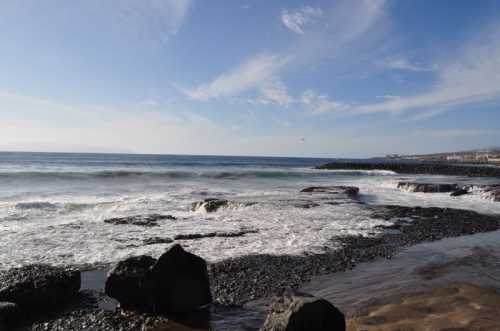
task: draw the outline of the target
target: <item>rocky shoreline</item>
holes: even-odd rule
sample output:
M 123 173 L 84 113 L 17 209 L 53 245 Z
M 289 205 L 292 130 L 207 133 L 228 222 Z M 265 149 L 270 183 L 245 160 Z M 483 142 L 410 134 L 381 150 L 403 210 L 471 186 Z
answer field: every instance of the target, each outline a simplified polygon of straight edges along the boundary
M 448 163 L 430 162 L 416 162 L 412 163 L 392 162 L 365 162 L 361 163 L 353 162 L 331 162 L 316 167 L 315 169 L 330 170 L 342 170 L 346 169 L 359 170 L 387 170 L 396 172 L 402 174 L 418 174 L 441 175 L 457 176 L 476 177 L 493 177 L 500 178 L 500 167 L 487 166 L 461 165 Z
M 249 313 L 248 304 L 260 300 L 269 304 L 273 296 L 282 296 L 293 293 L 313 277 L 351 269 L 357 264 L 382 258 L 391 258 L 405 247 L 446 238 L 498 230 L 500 226 L 500 215 L 487 215 L 460 209 L 392 206 L 366 206 L 373 217 L 390 221 L 393 225 L 381 226 L 368 237 L 356 236 L 343 236 L 331 238 L 332 243 L 322 254 L 307 254 L 298 256 L 280 255 L 252 255 L 233 258 L 214 263 L 209 263 L 206 267 L 211 295 L 200 301 L 205 303 L 214 301 L 210 308 L 200 311 L 186 319 L 168 318 L 153 311 L 136 312 L 101 309 L 100 300 L 107 297 L 99 291 L 78 290 L 71 286 L 71 292 L 75 295 L 61 308 L 40 316 L 28 316 L 31 322 L 16 327 L 16 331 L 40 330 L 49 331 L 75 329 L 120 330 L 208 330 L 210 326 L 210 316 L 222 311 Z M 301 194 L 317 194 L 322 203 L 363 203 L 358 200 L 358 189 L 354 187 L 311 187 L 303 190 Z M 156 259 L 146 257 L 146 266 L 132 265 L 132 269 L 126 269 L 120 274 L 133 277 L 118 285 L 128 284 L 113 295 L 118 298 L 130 287 L 151 288 L 136 277 L 147 277 L 145 272 L 157 264 Z M 113 224 L 128 224 L 148 226 L 160 219 L 157 215 L 145 217 L 135 216 L 131 218 L 113 220 Z M 0 288 L 6 288 L 6 284 L 11 284 L 9 288 L 19 288 L 13 275 L 19 274 L 17 269 L 0 273 Z M 14 306 L 0 306 L 0 323 L 3 315 L 11 316 L 18 314 Z M 0 301 L 16 302 L 20 300 L 15 294 L 0 292 Z M 253 328 L 246 326 L 245 330 L 257 330 L 265 315 L 257 311 Z M 229 202 L 220 203 L 216 200 L 208 200 L 199 205 L 207 209 L 207 203 L 216 208 L 229 204 Z M 58 275 L 67 269 L 72 279 L 81 278 L 72 269 L 62 268 L 53 271 Z M 200 237 L 195 235 L 182 240 L 194 240 Z M 27 287 L 34 285 L 39 281 L 29 281 Z M 35 303 L 35 308 L 43 304 L 43 300 Z M 27 279 L 33 275 L 28 267 Z M 227 330 L 238 330 L 237 324 Z M 164 287 L 155 283 L 152 288 Z M 154 299 L 145 298 L 148 304 Z M 241 232 L 230 235 L 245 235 Z M 310 299 L 299 299 L 308 303 Z M 162 241 L 165 245 L 171 241 Z M 51 298 L 50 292 L 46 297 Z

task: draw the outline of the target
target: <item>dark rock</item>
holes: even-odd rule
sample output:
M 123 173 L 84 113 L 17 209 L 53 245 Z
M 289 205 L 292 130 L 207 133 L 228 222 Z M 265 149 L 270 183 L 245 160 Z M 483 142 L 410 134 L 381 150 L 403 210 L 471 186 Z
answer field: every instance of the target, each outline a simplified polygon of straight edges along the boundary
M 113 269 L 109 273 L 105 285 L 105 291 L 107 295 L 119 301 L 122 308 L 127 309 L 134 309 L 140 311 L 146 311 L 151 309 L 150 286 L 148 279 L 150 268 L 156 261 L 154 258 L 147 256 L 137 256 L 118 262 Z
M 411 192 L 430 193 L 443 193 L 454 192 L 460 189 L 457 184 L 448 184 L 428 183 L 406 182 L 399 182 L 397 187 Z
M 318 166 L 316 169 L 335 170 L 343 170 L 347 169 L 358 170 L 387 170 L 396 172 L 402 174 L 420 174 L 443 175 L 457 176 L 480 177 L 500 177 L 500 167 L 460 165 L 456 165 L 444 162 L 361 162 L 333 162 Z
M 0 302 L 0 330 L 7 330 L 8 327 L 12 327 L 15 324 L 19 323 L 20 315 L 20 313 L 18 305 L 14 303 L 10 302 Z
M 238 237 L 243 236 L 250 233 L 256 233 L 259 231 L 253 230 L 240 230 L 242 231 L 228 232 L 214 232 L 202 234 L 184 234 L 178 235 L 174 237 L 174 240 L 192 240 L 204 238 L 223 237 L 221 238 L 228 237 Z
M 299 192 L 304 193 L 315 193 L 336 194 L 344 194 L 348 196 L 355 197 L 357 196 L 359 192 L 359 188 L 350 186 L 324 186 L 320 187 L 309 187 L 304 189 Z
M 219 199 L 215 198 L 209 198 L 207 199 L 206 199 L 201 202 L 196 202 L 192 204 L 192 211 L 195 211 L 201 209 L 199 208 L 203 208 L 208 212 L 214 212 L 218 210 L 219 208 L 228 206 L 229 202 L 228 200 Z
M 143 244 L 145 245 L 164 244 L 172 243 L 173 241 L 173 239 L 166 237 L 167 238 L 157 237 L 152 237 L 144 240 L 143 239 Z
M 346 327 L 344 314 L 326 300 L 304 295 L 286 296 L 273 299 L 271 311 L 260 331 L 307 331 L 311 330 L 320 331 L 345 331 Z
M 31 331 L 59 331 L 78 330 L 101 331 L 113 331 L 117 330 L 130 331 L 159 330 L 178 330 L 173 328 L 166 317 L 158 316 L 152 316 L 130 312 L 93 310 L 94 311 L 78 310 L 65 315 L 48 321 L 36 322 L 28 329 Z M 165 325 L 169 328 L 160 328 L 160 325 Z
M 451 193 L 450 195 L 455 197 L 465 195 L 470 193 L 468 189 L 461 188 L 463 189 L 459 189 Z
M 223 199 L 213 198 L 209 198 L 200 202 L 196 202 L 192 203 L 191 210 L 194 211 L 200 210 L 202 207 L 207 213 L 215 212 L 221 208 L 233 207 L 238 208 L 251 206 L 257 204 L 254 202 L 234 202 Z
M 163 220 L 173 220 L 177 219 L 171 215 L 149 214 L 151 215 L 138 215 L 125 217 L 121 217 L 106 219 L 103 221 L 106 223 L 118 225 L 133 225 L 150 227 L 158 225 L 158 221 Z
M 175 245 L 165 252 L 151 268 L 152 301 L 153 299 L 154 309 L 156 313 L 182 313 L 194 311 L 201 307 L 211 303 L 212 301 L 206 262 L 201 258 L 193 254 L 187 252 L 179 245 Z
M 77 294 L 81 285 L 81 278 L 80 271 L 68 268 L 56 267 L 45 265 L 31 265 L 13 269 L 0 273 L 0 301 L 4 301 L 16 303 L 22 311 L 39 312 L 50 309 L 59 304 L 65 303 Z

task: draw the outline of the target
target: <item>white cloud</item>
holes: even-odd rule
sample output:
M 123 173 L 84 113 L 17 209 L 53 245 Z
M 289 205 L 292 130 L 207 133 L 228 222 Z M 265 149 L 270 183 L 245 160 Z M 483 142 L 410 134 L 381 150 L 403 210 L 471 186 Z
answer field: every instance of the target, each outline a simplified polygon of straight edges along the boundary
M 294 98 L 288 94 L 287 88 L 283 82 L 278 79 L 274 79 L 276 80 L 269 81 L 264 84 L 261 89 L 262 96 L 261 99 L 268 102 L 282 106 L 288 107 L 290 104 L 294 102 Z
M 193 89 L 181 89 L 182 92 L 191 98 L 196 100 L 205 101 L 220 97 L 225 97 L 237 95 L 250 89 L 263 88 L 266 90 L 266 85 L 269 81 L 274 79 L 275 75 L 287 64 L 289 58 L 274 54 L 260 54 L 250 59 L 228 72 L 220 75 L 211 82 L 207 84 L 203 84 Z M 272 96 L 273 92 L 267 93 Z
M 310 23 L 319 18 L 324 14 L 320 8 L 315 8 L 308 6 L 306 6 L 294 11 L 283 10 L 281 14 L 281 20 L 284 25 L 291 31 L 304 36 L 304 28 L 306 24 Z
M 318 94 L 315 90 L 310 89 L 305 91 L 302 95 L 300 99 L 300 103 L 304 105 L 311 110 L 312 114 L 320 114 L 324 113 L 339 110 L 341 110 L 346 107 L 342 104 L 331 100 L 326 96 Z
M 497 37 L 500 29 L 499 27 L 481 38 L 468 44 L 456 59 L 451 59 L 438 67 L 436 83 L 428 92 L 413 96 L 409 96 L 378 103 L 362 105 L 352 110 L 354 114 L 375 113 L 380 112 L 397 113 L 410 110 L 417 111 L 423 111 L 416 119 L 428 118 L 439 114 L 456 106 L 480 103 L 500 98 L 500 41 Z
M 433 70 L 431 68 L 410 62 L 407 58 L 400 56 L 396 57 L 393 57 L 380 62 L 379 61 L 379 65 L 391 69 L 411 71 L 418 72 L 429 71 Z

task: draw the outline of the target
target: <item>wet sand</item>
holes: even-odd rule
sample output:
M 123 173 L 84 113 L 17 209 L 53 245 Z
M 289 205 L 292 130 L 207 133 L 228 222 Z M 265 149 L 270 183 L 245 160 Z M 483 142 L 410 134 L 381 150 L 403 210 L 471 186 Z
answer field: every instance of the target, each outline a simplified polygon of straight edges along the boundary
M 350 271 L 315 278 L 300 290 L 327 299 L 344 311 L 349 318 L 349 331 L 360 330 L 429 330 L 500 330 L 500 231 L 456 238 L 450 238 L 435 242 L 416 245 L 405 250 L 392 259 L 360 264 Z

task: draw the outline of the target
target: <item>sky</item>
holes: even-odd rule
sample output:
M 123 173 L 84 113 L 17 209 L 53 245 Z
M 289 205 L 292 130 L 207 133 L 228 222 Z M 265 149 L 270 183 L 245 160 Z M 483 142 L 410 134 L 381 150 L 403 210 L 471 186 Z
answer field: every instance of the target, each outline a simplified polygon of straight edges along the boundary
M 369 157 L 395 153 L 408 154 L 463 150 L 500 145 L 500 1 L 362 0 L 317 1 L 311 0 L 73 0 L 1 0 L 0 8 L 0 150 L 23 151 L 93 152 L 334 157 Z

